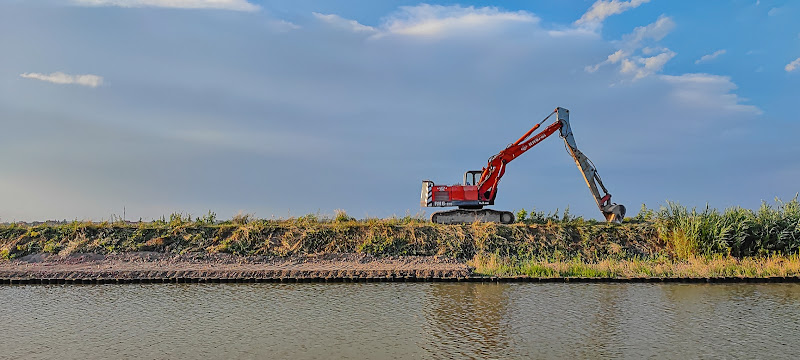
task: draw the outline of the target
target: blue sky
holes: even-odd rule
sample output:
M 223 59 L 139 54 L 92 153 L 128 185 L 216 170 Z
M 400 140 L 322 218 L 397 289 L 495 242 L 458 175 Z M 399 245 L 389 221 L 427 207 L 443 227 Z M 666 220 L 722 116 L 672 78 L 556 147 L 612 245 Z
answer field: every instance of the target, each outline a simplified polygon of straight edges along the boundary
M 427 178 L 442 184 L 459 182 L 464 171 L 484 167 L 486 160 L 559 105 L 571 110 L 572 127 L 581 150 L 593 160 L 615 200 L 635 214 L 642 203 L 655 208 L 669 200 L 692 206 L 757 208 L 762 200 L 791 199 L 800 189 L 800 127 L 796 107 L 800 91 L 800 3 L 791 1 L 494 1 L 435 2 L 383 1 L 107 0 L 0 0 L 0 221 L 56 219 L 106 219 L 125 210 L 127 219 L 153 219 L 176 211 L 200 216 L 210 209 L 227 218 L 241 211 L 270 219 L 343 209 L 355 217 L 415 214 L 424 210 L 418 207 L 421 181 Z M 569 206 L 573 214 L 602 218 L 560 138 L 553 136 L 510 164 L 500 188 L 495 208 L 554 210 Z

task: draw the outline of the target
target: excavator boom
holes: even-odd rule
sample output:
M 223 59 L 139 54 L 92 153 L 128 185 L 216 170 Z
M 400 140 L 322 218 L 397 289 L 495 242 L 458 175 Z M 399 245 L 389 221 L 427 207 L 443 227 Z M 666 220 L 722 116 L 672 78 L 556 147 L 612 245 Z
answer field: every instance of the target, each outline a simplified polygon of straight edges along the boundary
M 514 222 L 513 213 L 482 208 L 487 205 L 493 205 L 496 197 L 499 182 L 505 172 L 507 164 L 523 154 L 548 137 L 557 132 L 565 142 L 567 149 L 581 172 L 600 210 L 608 222 L 620 223 L 625 215 L 625 207 L 611 202 L 611 197 L 592 163 L 577 147 L 569 122 L 569 110 L 558 107 L 543 120 L 535 125 L 520 138 L 497 154 L 489 158 L 487 166 L 480 171 L 466 171 L 463 184 L 446 186 L 436 185 L 430 180 L 423 181 L 421 200 L 421 207 L 435 207 L 458 206 L 460 209 L 434 213 L 431 217 L 433 222 L 447 224 L 479 221 L 509 223 Z M 558 119 L 539 133 L 533 135 L 536 130 L 555 113 Z

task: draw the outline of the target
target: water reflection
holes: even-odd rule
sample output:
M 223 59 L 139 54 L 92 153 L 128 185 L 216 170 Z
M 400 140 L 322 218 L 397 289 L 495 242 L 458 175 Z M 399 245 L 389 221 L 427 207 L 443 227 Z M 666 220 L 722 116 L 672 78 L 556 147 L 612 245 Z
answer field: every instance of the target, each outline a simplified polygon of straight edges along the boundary
M 309 359 L 355 358 L 384 359 L 409 358 L 575 358 L 797 358 L 800 338 L 800 285 L 794 284 L 450 284 L 232 284 L 49 286 L 0 286 L 0 331 L 0 358 L 52 359 L 161 358 L 226 358 L 249 359 L 276 358 Z
M 486 358 L 508 353 L 508 343 L 509 327 L 507 321 L 507 284 L 435 284 L 429 288 L 430 301 L 423 305 L 426 323 L 424 328 L 426 341 L 421 345 L 432 358 L 473 357 Z
M 614 287 L 601 287 L 595 289 L 595 304 L 591 305 L 585 319 L 588 323 L 585 345 L 575 349 L 576 353 L 574 357 L 579 358 L 589 358 L 593 355 L 606 356 L 617 356 L 621 354 L 619 347 L 615 345 L 616 339 L 620 337 L 621 326 L 620 293 L 624 292 L 624 288 Z
M 790 344 L 800 340 L 800 293 L 796 284 L 784 284 L 749 286 L 721 284 L 719 285 L 679 285 L 667 287 L 661 287 L 667 302 L 673 310 L 669 312 L 672 316 L 662 320 L 663 327 L 660 331 L 669 335 L 669 342 L 688 343 L 697 345 L 674 350 L 677 354 L 709 356 L 728 353 L 732 354 L 743 353 L 758 354 L 762 357 L 766 354 L 787 354 L 800 355 Z

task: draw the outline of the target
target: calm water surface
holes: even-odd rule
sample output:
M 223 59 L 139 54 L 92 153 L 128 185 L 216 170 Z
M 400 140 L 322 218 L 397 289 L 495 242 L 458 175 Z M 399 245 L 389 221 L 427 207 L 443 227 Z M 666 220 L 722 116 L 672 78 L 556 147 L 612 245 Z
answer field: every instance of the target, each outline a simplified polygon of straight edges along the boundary
M 370 283 L 366 284 L 204 284 L 0 286 L 0 358 L 55 359 L 106 359 L 110 358 L 191 359 L 220 358 L 253 359 L 280 358 L 302 359 L 489 358 L 677 358 L 800 358 L 800 284 L 712 284 L 518 284 Z

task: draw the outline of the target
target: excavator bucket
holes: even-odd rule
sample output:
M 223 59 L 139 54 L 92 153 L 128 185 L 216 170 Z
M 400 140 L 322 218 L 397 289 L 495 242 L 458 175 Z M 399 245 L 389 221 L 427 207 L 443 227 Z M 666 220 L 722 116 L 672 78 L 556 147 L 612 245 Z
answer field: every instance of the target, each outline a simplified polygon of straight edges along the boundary
M 624 205 L 617 204 L 613 204 L 605 207 L 602 211 L 607 221 L 619 224 L 624 219 L 626 212 Z

